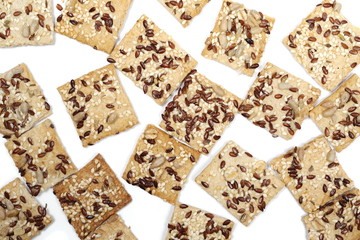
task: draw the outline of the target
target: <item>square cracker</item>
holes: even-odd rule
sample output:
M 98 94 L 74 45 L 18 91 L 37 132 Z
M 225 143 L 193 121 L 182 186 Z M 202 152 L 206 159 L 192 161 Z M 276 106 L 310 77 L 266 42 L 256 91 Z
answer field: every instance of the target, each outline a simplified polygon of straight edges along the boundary
M 104 138 L 126 130 L 132 127 L 138 123 L 137 117 L 133 108 L 120 82 L 115 69 L 113 65 L 109 65 L 91 72 L 58 88 L 58 90 L 71 117 L 84 147 L 91 145 Z
M 173 14 L 176 18 L 183 26 L 183 27 L 187 27 L 190 24 L 191 20 L 201 12 L 203 7 L 211 0 L 171 0 L 173 1 L 167 0 L 159 0 L 159 1 L 169 12 Z
M 174 209 L 173 215 L 171 220 L 168 226 L 168 233 L 165 240 L 182 239 L 204 240 L 221 239 L 231 239 L 231 234 L 234 224 L 231 220 L 223 218 L 191 206 L 184 204 L 177 203 Z
M 313 109 L 310 113 L 311 118 L 323 133 L 326 138 L 332 145 L 336 151 L 340 152 L 350 145 L 360 134 L 360 111 L 358 107 L 360 100 L 360 80 L 358 76 L 354 74 L 334 92 Z
M 0 133 L 1 133 L 7 136 L 14 134 L 18 136 L 27 131 L 43 119 L 51 115 L 50 105 L 47 103 L 40 87 L 36 82 L 25 64 L 21 64 L 0 75 L 1 86 L 2 90 L 0 94 L 1 103 L 0 118 Z
M 171 36 L 166 33 L 161 29 L 148 17 L 143 15 L 115 48 L 108 59 L 108 61 L 115 64 L 115 66 L 134 82 L 136 86 L 142 89 L 144 93 L 153 98 L 158 104 L 162 105 L 168 98 L 194 66 L 198 63 L 176 43 Z
M 238 3 L 226 0 L 224 0 L 219 14 L 214 27 L 205 43 L 205 47 L 202 53 L 203 56 L 209 59 L 215 60 L 232 68 L 248 76 L 252 76 L 256 68 L 258 68 L 269 37 L 275 21 L 276 20 L 263 14 L 255 10 L 246 9 L 243 4 Z
M 53 33 L 53 24 L 52 1 L 46 0 L 4 0 L 0 2 L 0 47 L 11 47 L 25 45 L 42 45 L 51 44 L 54 42 Z
M 113 49 L 118 37 L 119 32 L 122 28 L 128 11 L 133 0 L 110 1 L 112 0 L 101 1 L 89 0 L 67 0 L 65 8 L 59 5 L 56 7 L 62 12 L 57 18 L 57 22 L 55 26 L 55 31 L 66 36 L 88 45 L 95 49 L 110 53 Z
M 297 60 L 314 79 L 320 85 L 325 89 L 331 91 L 335 89 L 341 82 L 357 65 L 360 61 L 360 29 L 349 22 L 340 12 L 341 8 L 341 4 L 333 0 L 324 0 L 322 4 L 318 4 L 313 12 L 304 19 L 298 27 L 283 40 L 283 42 Z
M 44 207 L 40 206 L 34 197 L 33 198 L 19 178 L 17 178 L 0 189 L 0 239 L 15 239 L 30 240 L 36 236 L 52 222 L 51 218 Z M 13 233 L 10 238 L 8 237 L 8 233 Z
M 172 204 L 175 204 L 190 172 L 199 158 L 201 153 L 179 142 L 171 136 L 152 125 L 148 125 L 138 141 L 134 151 L 123 174 L 123 178 L 130 184 L 138 186 L 151 194 L 159 197 Z
M 5 145 L 14 161 L 15 164 L 30 190 L 32 195 L 36 196 L 41 192 L 46 190 L 70 175 L 77 171 L 75 166 L 69 157 L 64 148 L 55 130 L 55 128 L 51 120 L 46 120 L 41 123 L 19 137 L 13 137 L 8 140 Z
M 116 214 L 111 216 L 97 229 L 86 238 L 86 240 L 136 240 L 138 239 L 134 236 L 129 227 L 127 227 L 121 218 Z
M 308 117 L 310 111 L 313 107 L 320 95 L 320 90 L 314 87 L 305 81 L 292 75 L 276 66 L 268 62 L 263 70 L 258 74 L 257 78 L 251 87 L 246 98 L 240 106 L 240 113 L 255 125 L 267 130 L 275 137 L 280 136 L 287 140 L 292 138 L 296 131 L 301 129 L 301 125 L 304 119 Z
M 212 82 L 202 75 L 193 70 L 183 81 L 180 88 L 172 101 L 168 103 L 162 116 L 163 120 L 159 126 L 169 132 L 182 141 L 185 142 L 202 153 L 208 154 L 214 145 L 220 138 L 225 129 L 233 120 L 240 104 L 242 100 L 219 85 Z
M 59 200 L 62 208 L 70 223 L 74 228 L 80 239 L 83 239 L 92 232 L 108 218 L 124 207 L 131 201 L 131 197 L 126 190 L 113 171 L 102 156 L 99 153 L 94 159 L 76 173 L 54 186 L 54 193 Z
M 237 219 L 247 227 L 252 222 L 257 215 L 264 211 L 267 205 L 283 188 L 284 184 L 271 170 L 267 170 L 267 164 L 263 161 L 257 160 L 249 153 L 244 150 L 234 142 L 230 141 L 201 173 L 195 180 L 201 187 L 218 201 Z
M 360 239 L 360 224 L 359 220 L 360 192 L 357 188 L 326 204 L 315 212 L 303 217 L 303 220 L 307 229 L 309 240 L 329 239 L 342 240 L 351 240 Z
M 324 204 L 346 192 L 352 189 L 354 185 L 352 180 L 347 175 L 337 160 L 336 153 L 330 146 L 324 137 L 320 136 L 300 147 L 296 147 L 289 151 L 285 154 L 271 161 L 271 166 L 279 175 L 279 176 L 286 185 L 295 198 L 306 212 L 310 213 L 316 210 Z

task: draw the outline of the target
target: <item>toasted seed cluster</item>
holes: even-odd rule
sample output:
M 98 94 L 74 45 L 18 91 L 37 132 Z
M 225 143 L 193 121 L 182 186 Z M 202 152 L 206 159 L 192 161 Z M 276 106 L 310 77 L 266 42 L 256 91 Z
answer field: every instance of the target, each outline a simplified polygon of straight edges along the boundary
M 352 189 L 354 185 L 351 179 L 350 179 L 342 168 L 336 157 L 336 153 L 330 146 L 324 137 L 320 136 L 301 147 L 296 147 L 289 151 L 285 154 L 271 161 L 271 167 L 278 172 L 280 177 L 289 189 L 301 206 L 306 212 L 310 213 L 318 209 L 323 205 L 331 200 Z
M 274 19 L 266 16 L 259 11 L 246 9 L 243 4 L 230 1 L 224 0 L 223 4 L 214 27 L 209 38 L 206 40 L 204 49 L 202 55 L 207 58 L 216 60 L 224 64 L 249 76 L 253 75 L 255 69 L 259 67 L 259 63 L 261 58 L 274 23 Z
M 234 119 L 242 100 L 222 87 L 212 82 L 195 70 L 192 70 L 184 80 L 178 92 L 174 97 L 172 101 L 168 103 L 162 116 L 163 121 L 161 122 L 160 126 L 165 129 L 179 139 L 185 142 L 202 153 L 207 155 L 217 140 L 219 140 L 224 130 Z
M 123 72 L 127 76 L 134 81 L 135 85 L 142 89 L 144 93 L 152 97 L 158 104 L 162 105 L 176 88 L 184 78 L 197 63 L 192 57 L 188 54 L 166 33 L 157 26 L 147 17 L 143 15 L 129 32 L 116 47 L 107 60 L 111 63 L 115 63 L 115 66 Z
M 126 130 L 132 127 L 138 123 L 137 117 L 127 96 L 119 80 L 113 65 L 107 65 L 107 66 L 89 73 L 58 88 L 60 94 L 77 130 L 80 139 L 84 146 L 91 145 L 108 136 L 113 135 Z
M 340 152 L 352 143 L 360 134 L 360 112 L 359 108 L 360 94 L 360 78 L 356 75 L 354 75 L 341 85 L 334 93 L 324 100 L 315 108 L 310 112 L 310 116 L 320 129 L 328 141 L 332 144 L 336 151 Z
M 51 114 L 50 106 L 46 101 L 45 97 L 44 97 L 40 88 L 33 78 L 26 65 L 25 64 L 21 64 L 0 75 L 0 89 L 1 87 L 0 96 L 0 132 L 7 136 L 14 135 L 19 136 L 28 130 L 39 121 Z
M 204 6 L 211 0 L 159 0 L 160 3 L 166 7 L 168 11 L 174 15 L 184 27 L 188 26 L 193 18 L 199 14 Z
M 308 215 L 303 218 L 308 231 L 308 240 L 315 240 L 329 239 L 340 240 L 354 240 L 360 238 L 360 193 L 358 189 L 355 189 L 346 193 L 339 198 L 324 205 L 317 211 Z
M 54 186 L 54 193 L 58 199 L 69 222 L 74 228 L 80 239 L 83 239 L 91 233 L 109 217 L 128 204 L 131 200 L 131 196 L 128 194 L 123 186 L 109 166 L 102 157 L 101 155 L 98 155 L 83 168 L 69 178 L 66 179 Z
M 203 240 L 209 240 L 218 239 L 220 240 L 231 239 L 231 234 L 234 223 L 231 220 L 223 218 L 188 205 L 178 203 L 175 207 L 173 215 L 171 221 L 168 225 L 168 232 L 166 240 L 190 239 Z
M 14 0 L 5 0 L 0 2 L 0 47 L 11 47 L 23 45 L 44 45 L 53 43 L 52 2 L 47 0 L 39 0 L 35 1 L 31 0 L 18 1 Z
M 254 159 L 252 155 L 244 150 L 234 142 L 229 142 L 195 180 L 200 186 L 217 200 L 244 225 L 248 226 L 254 218 L 264 210 L 269 202 L 283 189 L 284 185 L 275 175 L 272 171 L 266 169 L 266 162 Z
M 360 29 L 349 22 L 340 12 L 342 5 L 334 0 L 324 0 L 321 4 L 317 5 L 314 11 L 307 17 L 301 23 L 283 42 L 289 49 L 296 59 L 317 82 L 326 90 L 334 90 L 339 83 L 357 66 L 360 60 Z
M 25 180 L 27 185 L 29 188 L 32 195 L 36 196 L 41 192 L 51 187 L 76 171 L 76 168 L 70 159 L 61 143 L 59 138 L 56 133 L 54 126 L 50 120 L 46 120 L 35 127 L 17 138 L 13 137 L 6 142 L 5 144 L 13 160 L 21 175 Z
M 130 229 L 126 226 L 122 219 L 116 214 L 108 218 L 101 226 L 88 236 L 85 240 L 137 240 L 137 239 L 133 234 Z
M 131 4 L 132 0 L 111 1 L 113 0 L 106 1 L 86 0 L 67 0 L 65 8 L 58 4 L 56 7 L 62 13 L 56 18 L 57 23 L 55 27 L 55 31 L 83 43 L 91 46 L 96 49 L 109 53 L 113 50 L 115 44 L 118 38 L 118 34 L 123 25 L 129 8 Z
M 239 108 L 241 114 L 249 120 L 255 125 L 266 129 L 275 137 L 281 136 L 286 139 L 291 139 L 297 130 L 301 129 L 301 124 L 304 119 L 308 117 L 308 113 L 313 107 L 320 94 L 320 90 L 312 86 L 303 80 L 292 75 L 279 68 L 271 63 L 267 63 L 263 70 L 259 73 L 257 78 L 250 89 L 246 98 Z
M 5 240 L 30 240 L 40 233 L 44 228 L 52 222 L 51 218 L 47 213 L 46 207 L 43 207 L 39 205 L 35 198 L 30 195 L 25 186 L 19 179 L 16 179 L 0 189 L 0 239 Z
M 193 149 L 179 142 L 169 135 L 152 125 L 148 125 L 144 132 L 140 137 L 123 175 L 123 178 L 129 183 L 139 187 L 154 195 L 159 197 L 170 203 L 175 204 L 186 180 L 190 172 L 200 156 L 200 153 Z

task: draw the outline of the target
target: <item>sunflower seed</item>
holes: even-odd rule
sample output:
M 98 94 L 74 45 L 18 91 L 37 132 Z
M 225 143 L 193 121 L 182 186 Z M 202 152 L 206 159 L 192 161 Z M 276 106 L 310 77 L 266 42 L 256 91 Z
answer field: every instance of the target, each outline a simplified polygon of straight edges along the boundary
M 9 211 L 7 211 L 7 217 L 14 217 L 18 216 L 19 212 L 17 209 L 13 209 Z
M 228 20 L 227 22 L 227 17 L 224 17 L 220 25 L 220 31 L 225 32 L 227 31 L 227 24 Z
M 6 216 L 6 213 L 4 208 L 2 207 L 0 207 L 0 220 L 5 220 Z
M 334 107 L 327 109 L 322 112 L 322 115 L 327 118 L 333 116 L 337 110 L 337 107 Z
M 334 162 L 336 158 L 336 154 L 335 150 L 331 149 L 327 154 L 327 158 L 326 156 L 327 161 L 332 162 Z
M 26 24 L 25 24 L 22 29 L 22 35 L 24 38 L 28 38 L 30 35 L 30 27 Z
M 237 10 L 241 8 L 244 8 L 244 5 L 242 4 L 236 3 L 232 3 L 229 8 L 230 8 L 231 11 L 233 11 Z
M 33 20 L 30 25 L 30 35 L 32 35 L 36 33 L 36 32 L 39 28 L 39 24 L 37 20 Z
M 227 38 L 225 34 L 221 34 L 218 38 L 219 43 L 222 48 L 224 49 L 226 48 L 228 43 Z
M 44 178 L 42 170 L 41 171 L 39 167 L 38 166 L 36 174 L 37 182 L 37 183 L 41 185 L 42 184 L 44 183 Z
M 225 91 L 219 86 L 217 86 L 213 85 L 212 88 L 217 95 L 221 97 L 223 97 L 225 95 Z
M 81 112 L 77 113 L 77 114 L 73 116 L 73 120 L 77 123 L 83 120 L 86 114 L 85 112 Z
M 350 94 L 347 92 L 343 92 L 341 95 L 340 99 L 340 103 L 342 104 L 346 104 L 349 100 L 350 98 Z
M 13 204 L 9 199 L 6 198 L 2 201 L 5 203 L 7 211 L 8 210 L 9 211 L 14 209 L 14 205 Z
M 321 102 L 321 106 L 326 108 L 330 108 L 334 107 L 334 103 L 333 102 L 328 100 L 329 101 L 326 101 L 322 103 Z
M 165 161 L 165 159 L 162 155 L 161 157 L 157 157 L 152 163 L 151 162 L 150 169 L 153 169 L 159 167 L 163 165 Z

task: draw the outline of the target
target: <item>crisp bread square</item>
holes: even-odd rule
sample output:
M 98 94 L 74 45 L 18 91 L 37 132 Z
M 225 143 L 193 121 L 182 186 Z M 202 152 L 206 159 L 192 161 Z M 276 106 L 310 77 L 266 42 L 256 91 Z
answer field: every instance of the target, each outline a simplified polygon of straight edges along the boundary
M 100 154 L 98 154 L 94 159 L 76 173 L 54 186 L 54 193 L 58 199 L 69 222 L 74 228 L 80 239 L 84 239 L 107 219 L 129 203 L 131 201 L 131 197 L 127 192 L 122 184 L 116 176 L 116 175 Z
M 303 120 L 309 116 L 309 112 L 314 106 L 320 95 L 321 91 L 300 78 L 298 78 L 278 67 L 268 62 L 259 74 L 249 90 L 246 98 L 241 105 L 239 109 L 241 114 L 256 126 L 266 129 L 274 137 L 281 137 L 288 140 L 293 137 L 297 130 L 300 130 Z
M 62 12 L 56 19 L 55 31 L 66 36 L 88 45 L 95 49 L 110 53 L 113 49 L 118 38 L 119 31 L 122 29 L 128 11 L 133 0 L 110 1 L 80 0 L 66 0 L 66 6 L 57 5 L 58 10 Z
M 319 128 L 327 139 L 335 149 L 336 151 L 340 152 L 349 146 L 360 134 L 360 112 L 358 108 L 360 97 L 360 79 L 355 73 L 347 80 L 334 92 L 314 108 L 310 113 L 311 118 Z
M 36 1 L 32 0 L 4 0 L 0 2 L 0 47 L 12 47 L 26 45 L 43 45 L 52 44 L 54 41 L 53 32 L 54 26 L 53 22 L 52 1 L 46 0 L 40 0 Z
M 211 1 L 209 0 L 177 0 L 173 1 L 165 0 L 159 0 L 159 1 L 169 12 L 175 16 L 177 20 L 181 23 L 183 27 L 187 27 L 189 25 L 193 18 L 197 16 L 202 10 L 205 5 Z
M 247 227 L 252 222 L 257 215 L 264 211 L 269 202 L 283 189 L 284 183 L 270 170 L 268 170 L 266 162 L 255 159 L 252 155 L 244 150 L 234 142 L 230 141 L 212 160 L 210 164 L 197 176 L 196 181 L 200 186 L 220 203 L 237 219 Z
M 14 135 L 18 136 L 27 131 L 43 119 L 47 117 L 52 113 L 49 105 L 44 96 L 40 87 L 36 82 L 25 64 L 21 64 L 0 75 L 1 86 L 3 90 L 0 94 L 1 103 L 0 106 L 0 132 L 6 136 Z
M 332 91 L 341 83 L 358 64 L 360 60 L 360 29 L 349 22 L 341 12 L 341 4 L 333 0 L 325 0 L 320 4 L 316 5 L 315 10 L 306 17 L 295 30 L 288 35 L 283 41 L 284 44 L 295 58 L 305 69 L 320 86 L 327 90 Z
M 148 125 L 139 139 L 133 153 L 130 158 L 127 166 L 123 174 L 123 178 L 129 183 L 143 189 L 151 194 L 159 197 L 172 204 L 175 204 L 190 172 L 199 158 L 201 153 L 179 142 L 171 136 L 152 125 Z
M 48 213 L 46 207 L 42 207 L 33 196 L 31 196 L 26 187 L 18 177 L 0 189 L 0 238 L 4 240 L 13 239 L 20 240 L 29 240 L 40 234 L 42 230 L 46 228 L 52 221 L 52 219 Z
M 197 208 L 185 204 L 177 203 L 174 209 L 173 215 L 171 220 L 168 226 L 168 233 L 165 239 L 167 240 L 182 239 L 210 240 L 217 239 L 222 240 L 231 239 L 231 234 L 234 224 L 231 220 L 220 217 L 213 214 Z
M 91 72 L 81 77 L 71 81 L 58 88 L 58 90 L 63 100 L 69 114 L 73 121 L 80 139 L 84 147 L 91 145 L 108 136 L 114 135 L 129 129 L 138 123 L 137 117 L 129 99 L 126 94 L 120 82 L 115 69 L 113 65 L 109 65 Z
M 215 60 L 236 70 L 248 76 L 252 76 L 255 70 L 258 68 L 269 37 L 276 19 L 269 17 L 258 11 L 248 9 L 242 4 L 228 0 L 224 0 L 214 27 L 206 41 L 204 50 L 202 51 L 202 55 L 209 59 Z
M 15 136 L 7 140 L 5 144 L 6 147 L 21 175 L 24 179 L 33 196 L 37 196 L 39 193 L 48 189 L 70 175 L 74 173 L 77 169 L 69 157 L 64 148 L 55 130 L 53 123 L 49 119 L 44 121 L 19 137 L 17 139 Z
M 303 220 L 307 229 L 309 240 L 329 239 L 342 240 L 351 240 L 360 239 L 359 207 L 360 205 L 360 193 L 358 189 L 355 189 L 344 194 L 338 198 L 332 201 L 327 203 L 318 210 L 304 217 Z
M 136 86 L 142 89 L 144 93 L 148 95 L 154 99 L 156 103 L 163 105 L 164 103 L 178 86 L 185 77 L 198 63 L 176 43 L 173 38 L 161 29 L 150 19 L 147 16 L 143 15 L 115 48 L 108 59 L 109 63 L 114 63 L 117 68 L 135 83 Z
M 329 144 L 323 136 L 319 136 L 300 147 L 296 147 L 292 149 L 285 154 L 272 160 L 270 164 L 272 168 L 279 174 L 279 176 L 304 210 L 305 212 L 310 213 L 318 209 L 331 200 L 352 189 L 354 185 L 353 181 L 349 178 L 337 159 L 335 150 L 331 149 Z
M 209 80 L 194 69 L 183 81 L 180 88 L 177 93 L 167 105 L 162 116 L 161 127 L 174 136 L 204 154 L 208 154 L 216 142 L 220 139 L 222 134 L 234 119 L 242 100 L 222 87 Z

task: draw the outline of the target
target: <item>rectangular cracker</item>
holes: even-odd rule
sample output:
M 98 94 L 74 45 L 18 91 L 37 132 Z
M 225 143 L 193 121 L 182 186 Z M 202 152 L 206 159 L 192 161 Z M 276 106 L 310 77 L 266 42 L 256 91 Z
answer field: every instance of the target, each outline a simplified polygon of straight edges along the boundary
M 199 158 L 201 153 L 179 142 L 171 136 L 152 125 L 148 125 L 138 140 L 137 144 L 133 153 L 123 174 L 123 178 L 130 184 L 137 186 L 145 190 L 151 194 L 159 197 L 172 204 L 175 204 L 190 172 Z
M 264 128 L 275 137 L 279 136 L 285 139 L 291 139 L 297 130 L 301 129 L 301 125 L 304 119 L 308 117 L 310 111 L 313 107 L 320 95 L 320 90 L 314 87 L 302 79 L 298 78 L 270 63 L 267 63 L 262 71 L 258 74 L 257 78 L 251 87 L 246 98 L 240 106 L 240 113 L 258 127 Z
M 4 0 L 0 2 L 0 47 L 10 47 L 26 45 L 42 45 L 51 44 L 54 42 L 53 33 L 53 24 L 52 1 L 46 0 L 41 0 L 37 1 L 31 0 Z
M 76 173 L 54 186 L 54 193 L 58 199 L 69 222 L 74 228 L 80 239 L 83 239 L 92 232 L 108 218 L 124 207 L 131 201 L 131 197 L 127 192 L 122 184 L 116 176 L 116 175 L 100 154 L 98 154 L 94 159 Z
M 293 32 L 283 40 L 284 45 L 287 47 L 295 58 L 314 79 L 317 83 L 325 89 L 330 91 L 334 90 L 349 73 L 357 66 L 360 61 L 360 29 L 349 22 L 341 13 L 341 4 L 333 0 L 324 0 L 322 4 L 318 4 L 313 12 L 309 14 Z
M 49 119 L 44 121 L 19 137 L 20 138 L 13 137 L 8 140 L 5 144 L 15 164 L 30 190 L 31 194 L 35 196 L 53 186 L 78 170 L 69 157 L 64 148 L 55 130 L 53 123 Z
M 275 20 L 255 10 L 246 9 L 243 4 L 226 0 L 224 0 L 214 27 L 205 43 L 205 47 L 202 53 L 203 56 L 209 59 L 215 60 L 232 68 L 248 76 L 252 76 L 256 68 L 258 67 L 274 24 Z
M 358 103 L 360 100 L 360 80 L 358 76 L 354 74 L 335 91 L 330 96 L 325 99 L 310 112 L 310 117 L 316 124 L 323 133 L 326 138 L 332 145 L 336 151 L 340 152 L 350 145 L 360 134 L 360 112 L 358 107 Z
M 326 204 L 315 212 L 303 217 L 303 220 L 307 229 L 309 240 L 329 239 L 340 240 L 351 240 L 360 239 L 360 224 L 359 220 L 360 192 L 357 188 L 351 191 L 346 193 L 337 199 Z
M 169 12 L 175 16 L 177 20 L 181 23 L 183 27 L 187 27 L 195 16 L 197 16 L 202 10 L 202 8 L 211 0 L 159 0 L 159 1 Z
M 86 240 L 136 240 L 138 239 L 134 236 L 129 227 L 127 227 L 122 219 L 116 214 L 111 216 L 97 229 L 86 238 Z
M 78 0 L 67 0 L 64 9 L 61 5 L 57 5 L 57 9 L 61 11 L 61 13 L 57 18 L 55 27 L 55 31 L 68 37 L 75 39 L 80 42 L 89 45 L 95 49 L 110 53 L 113 49 L 118 37 L 119 32 L 123 27 L 126 16 L 132 2 L 132 0 L 111 1 L 111 0 L 102 1 L 88 0 L 90 1 Z
M 40 206 L 36 199 L 32 196 L 30 194 L 19 178 L 16 179 L 6 185 L 0 189 L 0 238 L 4 240 L 10 239 L 23 240 L 29 240 L 40 234 L 42 230 L 46 228 L 52 221 L 51 217 L 47 213 L 46 207 Z
M 58 88 L 58 90 L 71 117 L 84 147 L 91 145 L 104 138 L 129 129 L 138 123 L 136 114 L 122 86 L 115 70 L 114 66 L 111 64 L 91 72 L 71 81 Z
M 336 152 L 332 149 L 326 140 L 323 136 L 320 136 L 300 147 L 296 147 L 292 149 L 285 154 L 272 160 L 270 164 L 273 170 L 274 169 L 304 210 L 308 213 L 313 212 L 323 205 L 331 200 L 352 189 L 354 185 L 353 181 L 349 178 L 338 161 L 336 156 Z
M 40 87 L 36 82 L 25 64 L 21 64 L 0 75 L 0 81 L 2 90 L 0 94 L 1 103 L 0 106 L 0 133 L 9 136 L 14 134 L 18 136 L 27 131 L 43 119 L 51 115 L 50 105 L 47 102 Z
M 283 188 L 284 184 L 271 170 L 267 170 L 267 166 L 266 162 L 255 159 L 252 155 L 244 150 L 234 142 L 230 141 L 201 173 L 197 176 L 196 181 L 201 187 L 218 201 L 237 219 L 247 227 L 252 222 L 257 215 L 264 211 L 267 205 Z
M 143 92 L 153 98 L 158 104 L 162 105 L 177 87 L 184 78 L 198 63 L 176 43 L 171 36 L 166 33 L 161 29 L 150 19 L 147 16 L 143 15 L 115 48 L 108 59 L 109 63 L 114 63 L 116 67 L 120 70 L 135 83 L 135 85 L 143 90 Z
M 223 239 L 221 240 L 231 239 L 231 234 L 234 224 L 231 220 L 223 218 L 194 207 L 184 204 L 177 203 L 174 209 L 173 215 L 171 221 L 168 225 L 168 233 L 165 240 L 183 239 L 202 240 Z
M 202 153 L 208 154 L 214 145 L 220 138 L 225 129 L 233 120 L 240 104 L 242 100 L 219 85 L 212 82 L 202 75 L 193 70 L 183 81 L 180 88 L 172 101 L 168 103 L 162 116 L 161 127 L 182 141 L 185 142 Z

